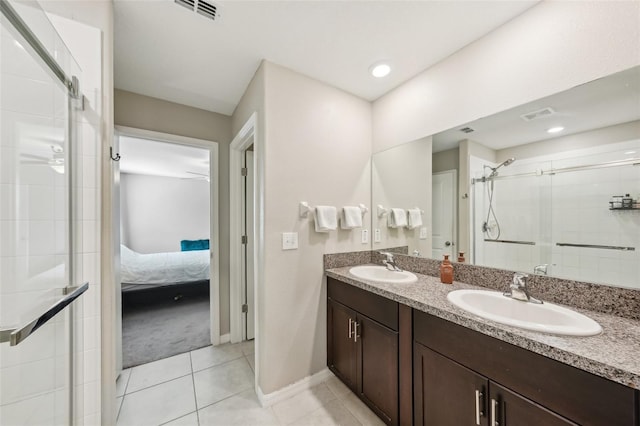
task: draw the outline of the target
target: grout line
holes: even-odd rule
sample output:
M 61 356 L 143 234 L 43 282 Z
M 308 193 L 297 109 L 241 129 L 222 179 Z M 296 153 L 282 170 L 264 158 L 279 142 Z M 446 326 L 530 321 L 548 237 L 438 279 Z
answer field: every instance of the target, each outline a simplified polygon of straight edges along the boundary
M 202 409 L 204 409 L 222 402 L 236 396 L 249 390 L 252 390 L 252 386 L 242 390 L 238 392 L 228 396 L 224 398 L 209 404 L 205 405 L 201 407 L 198 407 L 198 411 Z
M 196 370 L 193 370 L 193 367 L 192 369 L 192 373 L 200 372 L 211 368 L 222 366 L 229 363 L 236 361 L 244 357 L 244 355 L 241 355 L 236 358 L 231 359 L 218 364 Z
M 168 422 L 161 423 L 159 426 L 165 425 L 176 420 L 178 420 L 191 414 L 196 413 L 197 413 L 197 409 L 196 411 L 190 412 L 175 418 L 167 421 Z
M 130 382 L 131 376 L 133 372 L 133 368 L 131 368 L 128 374 L 127 380 L 124 388 L 123 395 L 122 394 L 123 398 L 127 393 L 128 386 Z
M 189 375 L 192 375 L 192 373 L 188 373 L 183 375 L 157 383 L 154 384 L 129 393 L 124 395 L 131 395 L 160 385 L 168 383 L 175 380 L 183 378 Z
M 194 402 L 195 409 L 196 415 L 196 419 L 199 426 L 200 424 L 199 413 L 199 409 L 197 399 L 196 389 L 195 382 L 193 367 L 193 363 L 191 355 L 191 352 L 189 352 L 189 356 L 191 368 L 191 374 L 193 390 Z

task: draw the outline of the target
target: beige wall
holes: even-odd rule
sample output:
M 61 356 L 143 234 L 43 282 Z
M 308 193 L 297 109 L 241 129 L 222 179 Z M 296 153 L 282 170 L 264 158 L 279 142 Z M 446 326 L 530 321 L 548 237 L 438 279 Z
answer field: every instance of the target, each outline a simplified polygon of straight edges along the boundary
M 220 264 L 220 334 L 228 334 L 230 329 L 229 318 L 229 171 L 228 163 L 229 155 L 229 144 L 231 140 L 231 117 L 216 113 L 120 90 L 115 90 L 115 105 L 114 112 L 116 125 L 141 129 L 194 138 L 214 141 L 218 143 L 219 212 Z
M 605 2 L 592 1 L 574 2 L 542 2 L 486 36 L 471 44 L 375 101 L 373 105 L 373 151 L 377 152 L 399 144 L 437 133 L 458 125 L 513 107 L 640 64 L 640 27 L 638 21 L 640 1 Z
M 370 103 L 322 83 L 266 61 L 254 78 L 249 90 L 234 113 L 234 131 L 238 130 L 254 109 L 264 116 L 265 125 L 257 130 L 264 133 L 264 266 L 260 294 L 258 325 L 259 386 L 266 395 L 326 368 L 326 287 L 323 275 L 322 258 L 324 253 L 366 250 L 370 245 L 360 243 L 360 232 L 339 230 L 324 234 L 315 233 L 312 220 L 298 218 L 298 202 L 306 201 L 313 205 L 326 204 L 338 207 L 370 202 L 371 108 Z M 281 249 L 281 232 L 299 232 L 299 249 L 287 251 Z
M 433 153 L 432 158 L 432 172 L 435 173 L 451 170 L 459 170 L 459 148 L 455 148 L 444 151 Z

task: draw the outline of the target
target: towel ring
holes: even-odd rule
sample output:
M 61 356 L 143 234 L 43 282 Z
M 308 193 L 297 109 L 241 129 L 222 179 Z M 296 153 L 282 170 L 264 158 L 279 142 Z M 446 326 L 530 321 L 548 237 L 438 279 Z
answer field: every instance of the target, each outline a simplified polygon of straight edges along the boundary
M 378 204 L 377 207 L 377 214 L 379 218 L 381 218 L 385 216 L 388 213 L 388 209 L 384 207 L 380 204 Z
M 309 205 L 308 202 L 304 201 L 299 203 L 299 215 L 301 218 L 305 218 L 312 212 L 314 208 Z

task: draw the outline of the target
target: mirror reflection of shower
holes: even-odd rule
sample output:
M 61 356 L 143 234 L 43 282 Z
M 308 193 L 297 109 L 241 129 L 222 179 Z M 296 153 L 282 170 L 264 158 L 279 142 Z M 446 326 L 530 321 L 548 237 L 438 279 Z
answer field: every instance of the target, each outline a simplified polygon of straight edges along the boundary
M 495 240 L 499 239 L 501 232 L 499 222 L 493 207 L 494 185 L 494 178 L 498 176 L 498 169 L 508 166 L 514 162 L 515 158 L 513 157 L 506 160 L 495 167 L 484 165 L 485 174 L 482 178 L 481 181 L 485 183 L 489 180 L 489 185 L 486 185 L 487 193 L 489 204 L 487 212 L 487 216 L 482 226 L 482 229 L 485 234 L 487 239 Z M 486 173 L 487 169 L 492 170 L 487 177 Z

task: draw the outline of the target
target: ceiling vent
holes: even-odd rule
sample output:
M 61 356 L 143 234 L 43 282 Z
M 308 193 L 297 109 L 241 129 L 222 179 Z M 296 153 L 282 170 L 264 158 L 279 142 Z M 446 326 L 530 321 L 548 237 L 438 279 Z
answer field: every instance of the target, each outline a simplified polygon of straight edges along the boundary
M 174 0 L 176 4 L 178 4 L 188 9 L 212 20 L 216 20 L 220 18 L 220 6 L 210 1 L 196 0 Z
M 550 107 L 547 107 L 542 109 L 524 114 L 520 116 L 523 120 L 528 122 L 530 121 L 539 119 L 551 116 L 555 114 L 555 110 Z
M 475 131 L 476 130 L 470 127 L 464 127 L 458 130 L 462 131 L 460 132 L 467 133 L 471 133 Z

